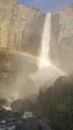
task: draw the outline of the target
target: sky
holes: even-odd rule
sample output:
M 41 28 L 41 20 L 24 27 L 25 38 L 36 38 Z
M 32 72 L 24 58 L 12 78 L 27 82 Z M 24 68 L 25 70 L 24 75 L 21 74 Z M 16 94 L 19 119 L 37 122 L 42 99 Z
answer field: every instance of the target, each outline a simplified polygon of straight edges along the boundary
M 31 7 L 41 10 L 40 11 L 45 13 L 50 12 L 57 12 L 59 10 L 64 9 L 62 8 L 69 6 L 72 2 L 73 4 L 73 0 L 18 0 L 16 1 L 24 5 L 28 5 L 26 6 Z

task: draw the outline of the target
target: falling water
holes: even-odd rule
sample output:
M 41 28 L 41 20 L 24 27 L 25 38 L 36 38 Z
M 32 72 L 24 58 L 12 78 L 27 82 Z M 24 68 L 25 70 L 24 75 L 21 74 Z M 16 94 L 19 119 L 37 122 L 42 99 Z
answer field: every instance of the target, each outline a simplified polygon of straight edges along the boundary
M 42 38 L 41 43 L 41 47 L 39 55 L 38 66 L 38 68 L 43 68 L 50 65 L 49 56 L 49 46 L 50 38 L 50 34 L 51 30 L 50 32 L 51 28 L 51 13 L 47 13 L 46 16 L 43 30 Z

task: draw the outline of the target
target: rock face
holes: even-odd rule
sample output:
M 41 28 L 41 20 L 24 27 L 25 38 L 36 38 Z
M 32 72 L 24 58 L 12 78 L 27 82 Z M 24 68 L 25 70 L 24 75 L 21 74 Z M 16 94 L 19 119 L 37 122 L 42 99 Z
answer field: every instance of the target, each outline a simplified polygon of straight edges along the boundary
M 41 33 L 41 28 L 44 22 L 44 21 L 41 20 L 41 18 L 43 19 L 46 17 L 39 12 L 39 11 L 32 9 L 28 8 L 25 6 L 23 6 L 19 4 L 14 0 L 13 1 L 9 0 L 8 1 L 2 0 L 0 0 L 1 1 L 0 4 L 0 9 L 1 13 L 0 18 L 0 47 L 6 48 L 7 47 L 13 50 L 17 49 L 21 51 L 22 50 L 33 53 L 37 52 L 34 50 L 38 48 L 38 44 L 36 44 L 40 42 L 41 35 L 40 31 Z M 40 21 L 41 23 L 41 27 L 39 28 L 39 26 L 37 23 L 38 20 L 40 25 Z M 32 48 L 31 46 L 33 46 L 33 50 Z M 37 22 L 34 23 L 34 21 L 35 21 Z M 38 27 L 37 29 L 37 24 L 38 26 Z M 38 29 L 40 30 L 38 32 Z M 32 25 L 33 22 L 33 26 Z M 30 26 L 31 24 L 31 28 Z M 30 47 L 30 51 L 29 49 Z
M 31 57 L 34 55 L 38 55 L 38 51 L 40 47 L 41 34 L 42 32 L 45 16 L 45 15 L 41 13 L 37 10 L 31 9 L 25 6 L 23 6 L 16 2 L 16 0 L 10 0 L 4 1 L 6 0 L 0 0 L 0 13 L 1 11 L 0 18 L 0 52 L 1 64 L 3 65 L 0 65 L 0 84 L 1 96 L 4 96 L 9 95 L 15 91 L 21 89 L 21 86 L 26 86 L 26 84 L 24 85 L 25 80 L 27 77 L 29 73 L 34 72 L 37 68 L 35 58 Z M 25 94 L 26 92 L 28 90 L 25 90 Z M 9 88 L 9 90 L 6 89 Z
M 70 7 L 66 8 L 61 11 L 58 12 L 54 14 L 52 14 L 51 25 L 51 39 L 50 50 L 51 60 L 52 60 L 54 65 L 56 66 L 56 64 L 58 68 L 59 66 L 59 69 L 63 71 L 65 74 L 72 73 L 72 69 L 73 63 L 72 59 L 73 55 L 73 43 L 72 45 L 73 41 L 73 6 L 71 5 Z

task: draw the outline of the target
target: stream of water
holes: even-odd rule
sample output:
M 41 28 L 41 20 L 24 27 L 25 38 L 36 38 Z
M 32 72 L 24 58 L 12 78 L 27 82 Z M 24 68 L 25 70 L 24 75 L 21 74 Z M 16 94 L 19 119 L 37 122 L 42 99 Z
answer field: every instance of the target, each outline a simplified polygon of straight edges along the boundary
M 51 28 L 51 13 L 47 13 L 46 16 L 44 25 L 43 32 L 41 40 L 41 45 L 39 54 L 38 67 L 39 69 L 45 67 L 45 66 L 49 66 L 50 65 L 49 54 L 49 44 L 50 40 Z

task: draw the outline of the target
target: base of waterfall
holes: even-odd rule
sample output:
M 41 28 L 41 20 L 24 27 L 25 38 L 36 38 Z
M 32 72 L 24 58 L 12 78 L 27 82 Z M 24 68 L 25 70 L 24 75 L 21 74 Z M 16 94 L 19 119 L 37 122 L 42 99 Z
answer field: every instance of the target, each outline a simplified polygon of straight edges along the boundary
M 22 114 L 23 115 L 25 114 L 20 112 L 15 112 L 7 110 L 1 107 L 0 108 L 0 130 L 31 130 L 29 129 L 34 130 L 38 130 L 36 129 L 40 130 L 41 127 L 41 130 L 50 130 L 49 126 L 45 119 L 43 120 L 44 119 L 39 119 L 39 118 L 35 116 L 29 117 L 29 116 L 26 118 L 22 118 Z
M 49 66 L 39 69 L 35 72 L 29 76 L 31 80 L 32 79 L 35 83 L 36 81 L 36 84 L 40 85 L 41 84 L 42 85 L 48 82 L 52 83 L 53 82 L 61 75 L 62 75 L 64 74 L 60 73 L 51 66 Z

